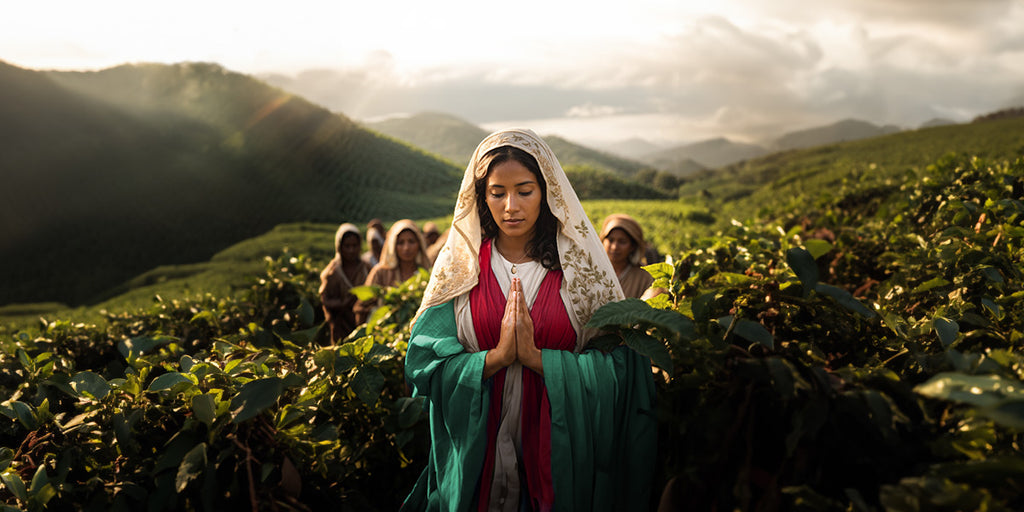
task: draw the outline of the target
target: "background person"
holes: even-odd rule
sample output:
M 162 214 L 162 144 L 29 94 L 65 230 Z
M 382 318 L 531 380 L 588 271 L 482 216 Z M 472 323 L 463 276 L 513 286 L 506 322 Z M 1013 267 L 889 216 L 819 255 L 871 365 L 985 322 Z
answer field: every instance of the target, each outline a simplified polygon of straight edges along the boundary
M 412 220 L 404 219 L 396 222 L 391 226 L 381 254 L 381 261 L 370 270 L 364 282 L 365 285 L 375 285 L 381 287 L 391 287 L 402 283 L 410 278 L 421 268 L 430 269 L 430 262 L 426 252 L 426 245 L 419 227 Z M 356 316 L 359 323 L 365 322 L 377 303 L 360 301 L 356 306 Z
M 357 323 L 353 308 L 358 299 L 348 291 L 354 286 L 361 285 L 366 279 L 370 269 L 360 258 L 360 252 L 362 245 L 362 237 L 357 227 L 349 222 L 338 227 L 335 237 L 336 252 L 334 257 L 323 270 L 320 275 L 321 281 L 319 292 L 326 321 L 329 323 L 332 342 L 336 342 L 355 329 Z
M 368 250 L 362 254 L 362 259 L 370 269 L 379 264 L 385 241 L 385 232 L 382 224 L 368 224 L 367 235 Z
M 440 232 L 436 224 L 432 221 L 428 221 L 424 223 L 422 232 L 428 248 L 436 243 L 440 236 Z
M 600 235 L 606 252 L 613 267 L 626 297 L 641 298 L 654 281 L 652 276 L 641 267 L 646 264 L 646 247 L 641 226 L 634 218 L 625 214 L 611 214 L 604 220 Z

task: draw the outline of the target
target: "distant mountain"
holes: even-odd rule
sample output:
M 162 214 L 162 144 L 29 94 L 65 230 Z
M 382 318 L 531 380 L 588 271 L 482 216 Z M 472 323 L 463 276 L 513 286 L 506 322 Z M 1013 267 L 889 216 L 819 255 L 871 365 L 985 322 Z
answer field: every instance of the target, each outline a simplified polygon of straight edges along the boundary
M 641 170 L 651 167 L 641 162 L 620 157 L 610 153 L 578 144 L 558 136 L 549 135 L 545 136 L 541 135 L 558 158 L 563 167 L 578 166 L 590 166 L 607 170 L 628 178 L 633 177 Z
M 428 112 L 405 117 L 365 123 L 366 127 L 439 155 L 463 167 L 467 164 L 473 152 L 479 143 L 489 132 L 465 120 L 446 114 Z M 576 166 L 590 166 L 610 171 L 622 176 L 631 177 L 641 170 L 650 166 L 640 162 L 631 160 L 606 152 L 583 146 L 560 137 L 541 133 L 542 138 L 550 145 L 563 167 Z
M 665 149 L 665 148 L 644 139 L 638 138 L 633 138 L 608 145 L 604 148 L 608 152 L 628 158 L 643 161 L 644 157 L 658 152 Z
M 4 179 L 4 215 L 0 219 L 0 304 L 51 301 L 79 304 L 93 300 L 118 283 L 159 265 L 204 261 L 220 249 L 289 221 L 333 222 L 434 216 L 448 213 L 462 173 L 452 165 L 360 128 L 348 119 L 247 76 L 230 72 L 214 64 L 142 65 L 121 66 L 97 72 L 37 72 L 0 63 L 0 165 Z
M 900 128 L 893 126 L 878 126 L 865 121 L 851 119 L 847 119 L 825 126 L 790 132 L 775 140 L 771 149 L 776 150 L 784 150 L 804 148 L 875 137 L 899 132 Z
M 927 128 L 957 124 L 955 121 L 943 118 L 935 118 L 921 124 L 919 128 Z
M 761 156 L 770 152 L 761 146 L 733 142 L 725 138 L 716 138 L 668 149 L 646 156 L 643 160 L 660 168 L 667 168 L 677 162 L 689 161 L 694 162 L 701 168 L 717 168 L 744 160 Z
M 364 124 L 369 128 L 434 153 L 449 160 L 464 169 L 478 144 L 490 133 L 486 130 L 459 118 L 448 114 L 432 112 L 425 112 L 406 117 L 398 117 Z
M 993 112 L 988 113 L 975 117 L 971 122 L 982 122 L 1003 119 L 1012 119 L 1024 117 L 1024 106 L 1019 107 L 1014 107 L 1003 109 Z

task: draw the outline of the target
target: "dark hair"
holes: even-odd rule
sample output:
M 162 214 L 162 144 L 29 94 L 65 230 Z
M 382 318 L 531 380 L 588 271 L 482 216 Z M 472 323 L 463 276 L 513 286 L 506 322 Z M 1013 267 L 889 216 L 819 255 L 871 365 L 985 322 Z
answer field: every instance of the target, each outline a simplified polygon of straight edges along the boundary
M 541 210 L 536 223 L 533 237 L 527 242 L 526 253 L 530 258 L 540 262 L 544 268 L 551 270 L 561 270 L 557 246 L 558 219 L 553 215 L 547 202 L 547 187 L 538 163 L 534 157 L 525 151 L 511 146 L 502 146 L 488 151 L 480 161 L 486 163 L 487 172 L 475 181 L 476 204 L 484 238 L 497 239 L 499 229 L 490 212 L 485 195 L 488 178 L 494 167 L 502 163 L 513 160 L 521 164 L 534 174 L 540 186 L 541 198 Z

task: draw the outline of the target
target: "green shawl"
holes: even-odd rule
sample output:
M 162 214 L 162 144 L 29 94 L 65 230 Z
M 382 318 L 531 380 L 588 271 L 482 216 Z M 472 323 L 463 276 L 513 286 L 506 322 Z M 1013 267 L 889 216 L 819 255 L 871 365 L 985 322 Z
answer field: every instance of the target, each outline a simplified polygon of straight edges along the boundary
M 609 353 L 591 350 L 579 354 L 556 350 L 542 350 L 546 389 L 551 407 L 552 469 L 556 511 L 630 510 L 647 509 L 656 453 L 656 423 L 653 413 L 654 387 L 649 360 L 624 346 Z M 404 511 L 467 511 L 476 509 L 475 497 L 487 443 L 487 418 L 490 384 L 482 379 L 485 352 L 467 353 L 459 342 L 453 304 L 449 302 L 424 310 L 413 328 L 404 368 L 414 396 L 426 396 L 432 444 L 426 466 L 403 506 Z

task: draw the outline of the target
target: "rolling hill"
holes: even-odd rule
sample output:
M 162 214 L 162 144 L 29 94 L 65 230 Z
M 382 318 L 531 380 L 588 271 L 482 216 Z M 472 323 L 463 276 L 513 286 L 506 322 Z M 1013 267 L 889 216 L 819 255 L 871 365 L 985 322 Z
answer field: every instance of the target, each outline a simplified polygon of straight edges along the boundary
M 643 161 L 664 169 L 671 170 L 680 175 L 685 176 L 707 168 L 717 168 L 737 162 L 767 154 L 769 150 L 756 145 L 733 142 L 726 138 L 721 137 L 659 151 L 644 157 Z
M 96 72 L 39 72 L 0 63 L 0 164 L 6 180 L 4 214 L 0 221 L 0 304 L 52 301 L 81 305 L 98 299 L 108 287 L 157 266 L 205 261 L 225 247 L 288 222 L 364 221 L 371 217 L 393 218 L 438 216 L 448 210 L 462 173 L 450 164 L 358 126 L 350 120 L 245 75 L 233 73 L 213 64 L 127 65 Z
M 857 140 L 891 134 L 901 130 L 897 127 L 888 125 L 880 127 L 869 122 L 852 119 L 846 119 L 828 125 L 786 133 L 771 144 L 771 150 L 784 150 L 806 148 L 846 141 Z
M 883 181 L 893 176 L 899 176 L 910 168 L 930 165 L 942 157 L 951 154 L 962 154 L 991 159 L 1012 159 L 1024 154 L 1024 117 L 923 128 L 864 139 L 779 152 L 698 174 L 680 188 L 680 200 L 707 198 L 721 208 L 720 221 L 727 222 L 730 216 L 751 217 L 762 211 L 786 209 L 813 211 L 815 201 L 827 197 L 846 181 Z
M 425 112 L 410 116 L 366 123 L 367 127 L 441 156 L 464 168 L 477 145 L 489 132 L 469 122 L 451 115 L 433 112 Z M 641 170 L 651 167 L 644 163 L 583 146 L 557 136 L 540 134 L 551 147 L 563 167 L 578 166 L 590 166 L 609 171 L 625 177 L 632 177 Z

